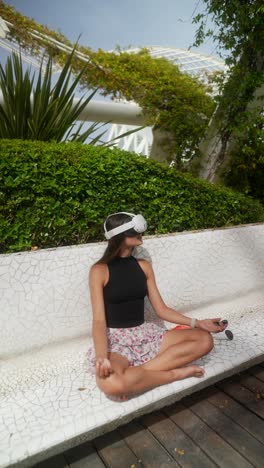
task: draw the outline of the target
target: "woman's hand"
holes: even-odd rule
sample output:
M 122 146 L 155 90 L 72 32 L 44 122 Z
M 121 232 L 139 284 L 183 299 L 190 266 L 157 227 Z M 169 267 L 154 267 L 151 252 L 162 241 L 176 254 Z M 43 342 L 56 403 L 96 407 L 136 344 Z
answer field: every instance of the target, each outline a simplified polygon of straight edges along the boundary
M 97 359 L 96 360 L 96 375 L 101 378 L 105 378 L 110 376 L 109 375 L 114 372 L 111 366 L 110 360 L 106 358 L 99 358 Z
M 227 324 L 225 324 L 215 325 L 214 322 L 220 322 L 221 320 L 221 318 L 212 318 L 214 319 L 197 320 L 198 324 L 198 328 L 202 329 L 206 331 L 214 333 L 218 333 L 224 331 L 227 326 Z

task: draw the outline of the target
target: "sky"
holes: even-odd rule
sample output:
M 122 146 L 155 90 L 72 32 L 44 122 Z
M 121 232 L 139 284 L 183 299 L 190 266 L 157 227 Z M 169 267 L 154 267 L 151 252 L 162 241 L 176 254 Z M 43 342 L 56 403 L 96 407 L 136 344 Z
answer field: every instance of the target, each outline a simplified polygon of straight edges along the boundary
M 94 50 L 101 48 L 107 50 L 112 50 L 118 45 L 124 48 L 131 46 L 167 46 L 187 49 L 194 41 L 197 25 L 191 23 L 193 15 L 203 11 L 204 5 L 203 0 L 75 0 L 4 0 L 9 4 L 15 7 L 18 11 L 55 30 L 60 30 L 74 43 L 81 33 L 80 43 L 90 47 Z M 218 56 L 216 44 L 210 39 L 200 47 L 192 50 L 209 55 Z

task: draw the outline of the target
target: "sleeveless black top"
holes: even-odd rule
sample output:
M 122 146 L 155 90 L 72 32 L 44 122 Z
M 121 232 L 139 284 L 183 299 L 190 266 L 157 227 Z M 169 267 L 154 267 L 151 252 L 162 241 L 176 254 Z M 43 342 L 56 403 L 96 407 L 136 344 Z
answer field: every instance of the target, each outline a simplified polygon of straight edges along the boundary
M 109 281 L 105 286 L 103 292 L 104 298 L 106 319 L 107 327 L 116 328 L 125 328 L 138 326 L 144 323 L 144 298 L 147 293 L 147 281 L 146 276 L 135 257 L 131 256 L 127 257 L 118 257 L 114 259 L 108 264 L 109 272 Z

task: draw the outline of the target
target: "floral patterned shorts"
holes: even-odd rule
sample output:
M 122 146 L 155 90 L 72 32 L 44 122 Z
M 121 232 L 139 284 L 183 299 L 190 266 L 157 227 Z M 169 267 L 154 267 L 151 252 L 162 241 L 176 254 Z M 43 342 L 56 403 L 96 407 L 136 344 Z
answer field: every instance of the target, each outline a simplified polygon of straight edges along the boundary
M 115 352 L 120 354 L 128 359 L 130 366 L 138 366 L 154 358 L 158 354 L 164 334 L 168 331 L 166 328 L 151 322 L 144 322 L 142 325 L 128 328 L 107 328 L 108 352 Z M 90 345 L 87 351 L 88 364 L 91 372 L 95 373 L 95 350 L 93 345 Z

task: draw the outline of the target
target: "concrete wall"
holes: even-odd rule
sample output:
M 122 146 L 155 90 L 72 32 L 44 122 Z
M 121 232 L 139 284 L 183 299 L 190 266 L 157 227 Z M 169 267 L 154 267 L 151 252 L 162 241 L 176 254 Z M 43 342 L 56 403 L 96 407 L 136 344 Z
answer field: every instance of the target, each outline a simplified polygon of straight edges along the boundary
M 146 237 L 143 246 L 137 251 L 137 256 L 148 258 L 152 262 L 159 288 L 166 303 L 180 311 L 200 318 L 201 314 L 209 317 L 220 316 L 224 318 L 226 314 L 264 303 L 264 222 L 227 228 L 185 232 L 168 235 Z M 0 353 L 1 358 L 42 346 L 48 343 L 91 334 L 91 309 L 88 284 L 88 275 L 90 267 L 104 251 L 106 242 L 97 243 L 1 255 L 0 260 L 0 328 L 1 332 Z M 153 319 L 152 314 L 147 312 L 147 319 Z M 151 308 L 146 301 L 147 311 Z

